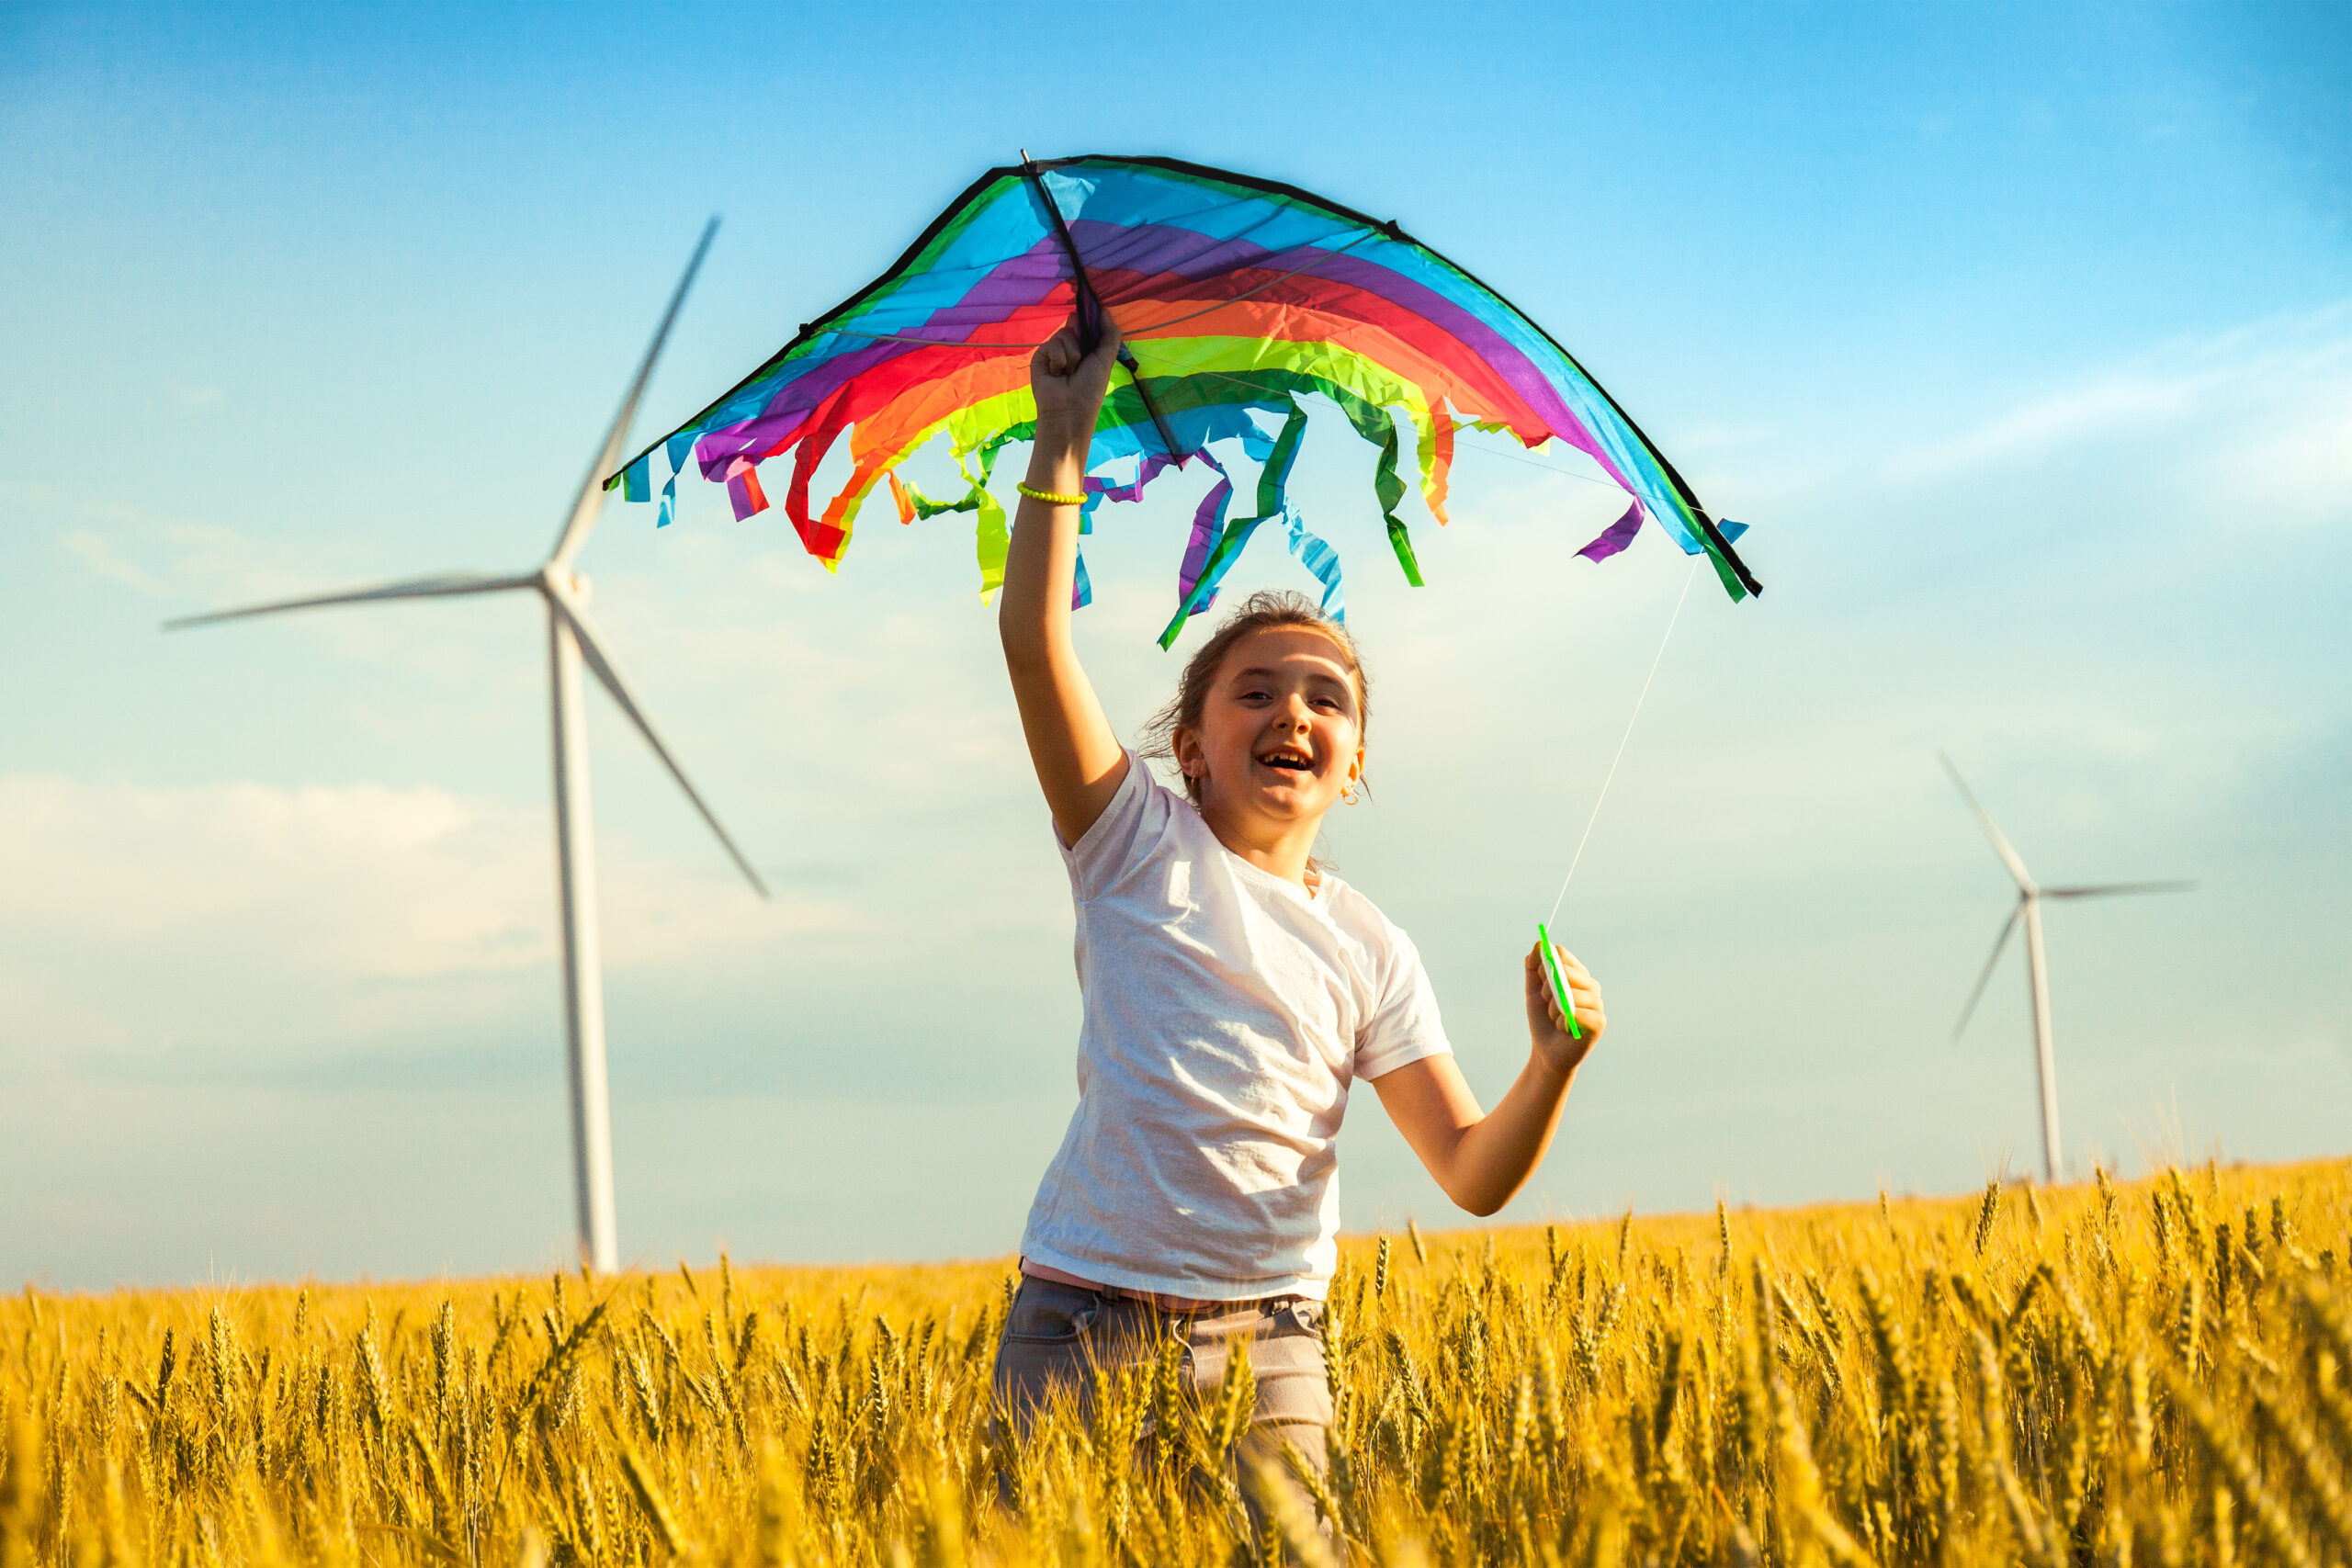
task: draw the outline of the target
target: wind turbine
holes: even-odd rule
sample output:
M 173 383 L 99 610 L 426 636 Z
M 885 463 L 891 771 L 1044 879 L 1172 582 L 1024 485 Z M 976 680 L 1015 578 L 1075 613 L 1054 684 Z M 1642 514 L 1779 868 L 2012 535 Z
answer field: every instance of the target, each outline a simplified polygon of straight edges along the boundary
M 572 565 L 603 506 L 602 479 L 618 464 L 632 419 L 663 344 L 718 225 L 715 216 L 707 226 L 616 413 L 592 461 L 548 558 L 532 571 L 508 576 L 450 574 L 411 579 L 353 591 L 267 603 L 168 621 L 166 630 L 302 609 L 380 601 L 532 591 L 545 602 L 548 626 L 556 840 L 579 1242 L 584 1260 L 599 1274 L 617 1269 L 605 1023 L 582 676 L 583 661 L 641 735 L 754 889 L 764 898 L 769 891 L 685 773 L 626 683 L 604 636 L 588 615 L 589 582 Z
M 2062 1164 L 2052 1022 L 2041 908 L 2042 899 L 2075 900 L 2109 896 L 2184 891 L 2195 886 L 2192 882 L 2170 881 L 2043 887 L 2034 881 L 2018 853 L 1998 829 L 1948 755 L 1939 751 L 1942 764 L 1981 823 L 1997 855 L 2018 886 L 2018 897 L 1953 1031 L 1955 1043 L 1963 1032 L 2012 933 L 2021 919 L 2026 929 L 2029 987 L 2034 1024 L 2046 1179 L 2053 1184 L 2059 1179 Z

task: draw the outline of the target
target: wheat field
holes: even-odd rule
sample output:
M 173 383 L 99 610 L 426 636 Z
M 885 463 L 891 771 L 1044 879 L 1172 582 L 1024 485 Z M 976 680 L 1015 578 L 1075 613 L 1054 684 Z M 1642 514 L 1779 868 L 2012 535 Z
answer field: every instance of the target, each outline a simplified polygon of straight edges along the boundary
M 1232 1451 L 1252 1398 L 1244 1366 L 1209 1400 L 1184 1398 L 1168 1361 L 1101 1375 L 1093 1419 L 1057 1415 L 1018 1450 L 993 1435 L 986 1380 L 1011 1281 L 1008 1265 L 679 1270 L 621 1277 L 15 1296 L 0 1303 L 0 1568 L 73 1564 L 785 1563 L 2260 1563 L 2352 1565 L 2352 1163 L 2167 1171 L 2149 1181 L 1985 1190 L 1979 1198 L 1351 1239 L 1326 1321 L 1336 1409 L 1328 1480 L 1286 1458 L 1237 1474 Z

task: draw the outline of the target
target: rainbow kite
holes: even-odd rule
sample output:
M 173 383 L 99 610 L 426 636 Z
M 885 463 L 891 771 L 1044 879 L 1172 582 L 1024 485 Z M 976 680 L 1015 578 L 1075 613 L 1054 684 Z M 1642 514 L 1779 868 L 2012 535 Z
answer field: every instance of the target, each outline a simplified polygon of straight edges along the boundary
M 1556 437 L 1587 453 L 1630 497 L 1624 516 L 1579 553 L 1597 560 L 1623 549 L 1648 515 L 1690 555 L 1705 554 L 1734 601 L 1762 591 L 1731 546 L 1743 525 L 1712 520 L 1675 469 L 1607 394 L 1544 331 L 1468 273 L 1399 230 L 1286 185 L 1161 158 L 1086 156 L 995 168 L 973 184 L 881 277 L 812 323 L 734 389 L 606 479 L 634 502 L 651 499 L 653 452 L 667 458 L 661 522 L 673 515 L 676 478 L 690 454 L 707 479 L 726 484 L 739 519 L 769 506 L 758 465 L 791 451 L 784 508 L 808 552 L 836 568 L 867 496 L 886 480 L 902 522 L 951 511 L 976 513 L 983 594 L 1001 585 L 1009 536 L 1004 512 L 987 487 L 1000 450 L 1035 434 L 1028 366 L 1032 351 L 1076 312 L 1090 344 L 1108 310 L 1126 344 L 1091 446 L 1085 530 L 1102 499 L 1132 500 L 1160 472 L 1199 459 L 1219 476 L 1194 518 L 1164 646 L 1206 604 L 1255 528 L 1280 522 L 1293 551 L 1323 585 L 1326 611 L 1344 614 L 1337 552 L 1306 527 L 1285 489 L 1306 419 L 1300 394 L 1327 396 L 1379 453 L 1374 490 L 1406 579 L 1422 582 L 1400 502 L 1398 410 L 1416 434 L 1420 490 L 1441 523 L 1457 428 L 1506 432 L 1531 449 Z M 970 489 L 956 501 L 931 501 L 894 469 L 942 431 Z M 1259 467 L 1254 510 L 1232 519 L 1233 485 L 1211 444 L 1237 439 Z M 844 431 L 850 434 L 851 477 L 819 513 L 810 510 L 809 479 Z M 1091 598 L 1080 558 L 1076 602 Z

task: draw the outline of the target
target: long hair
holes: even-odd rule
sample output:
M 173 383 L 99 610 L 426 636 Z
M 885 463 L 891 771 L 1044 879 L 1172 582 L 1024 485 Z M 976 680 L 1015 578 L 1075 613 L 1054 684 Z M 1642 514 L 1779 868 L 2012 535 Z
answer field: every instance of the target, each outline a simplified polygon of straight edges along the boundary
M 1317 632 L 1334 644 L 1351 675 L 1358 699 L 1359 741 L 1369 728 L 1369 682 L 1353 639 L 1341 624 L 1329 616 L 1303 594 L 1290 591 L 1261 591 L 1250 595 L 1189 659 L 1182 673 L 1175 696 L 1149 721 L 1143 733 L 1143 757 L 1174 761 L 1177 731 L 1200 728 L 1206 698 L 1227 653 L 1241 639 L 1261 630 L 1294 627 Z M 1186 773 L 1182 781 L 1186 795 L 1197 807 L 1201 799 L 1201 781 Z

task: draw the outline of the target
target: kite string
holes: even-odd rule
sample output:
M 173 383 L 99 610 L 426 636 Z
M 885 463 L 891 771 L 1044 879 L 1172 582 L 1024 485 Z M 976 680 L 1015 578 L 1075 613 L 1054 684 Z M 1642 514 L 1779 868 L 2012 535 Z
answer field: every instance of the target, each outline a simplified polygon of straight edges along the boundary
M 1691 585 L 1696 579 L 1699 558 L 1694 557 L 1644 684 L 1587 822 L 1546 924 L 1556 920 L 1568 886 L 1573 878 L 1624 752 Z

